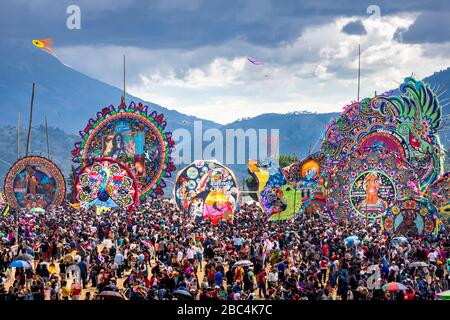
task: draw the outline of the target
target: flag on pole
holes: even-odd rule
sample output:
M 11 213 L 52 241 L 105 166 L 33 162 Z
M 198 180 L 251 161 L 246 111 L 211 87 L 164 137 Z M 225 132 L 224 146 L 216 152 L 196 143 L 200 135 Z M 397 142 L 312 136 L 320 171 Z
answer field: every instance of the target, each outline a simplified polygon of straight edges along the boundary
M 4 206 L 4 207 L 2 211 L 2 216 L 6 216 L 8 213 L 10 209 L 10 207 L 8 203 Z
M 69 205 L 75 209 L 79 209 L 80 208 L 80 204 L 78 203 L 69 203 Z

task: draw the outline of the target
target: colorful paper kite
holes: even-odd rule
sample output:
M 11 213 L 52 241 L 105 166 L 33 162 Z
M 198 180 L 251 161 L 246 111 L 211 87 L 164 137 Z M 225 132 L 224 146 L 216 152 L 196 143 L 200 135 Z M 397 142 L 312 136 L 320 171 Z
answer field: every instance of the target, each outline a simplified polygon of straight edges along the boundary
M 400 158 L 397 153 L 383 148 L 363 148 L 355 151 L 340 161 L 334 168 L 328 181 L 328 189 L 327 208 L 332 212 L 334 217 L 339 220 L 359 220 L 374 219 L 381 224 L 381 218 L 385 215 L 390 204 L 397 199 L 409 196 L 418 196 L 414 189 L 410 187 L 411 184 L 418 185 L 418 178 L 409 163 Z
M 75 199 L 82 207 L 87 208 L 93 206 L 97 208 L 97 214 L 109 209 L 118 207 L 131 212 L 139 202 L 139 195 L 138 184 L 132 172 L 125 166 L 113 159 L 105 158 L 101 158 L 95 160 L 92 164 L 85 166 L 75 180 Z
M 128 107 L 122 104 L 116 108 L 111 105 L 102 109 L 102 111 L 97 113 L 97 119 L 90 119 L 84 129 L 79 132 L 83 141 L 75 143 L 75 148 L 72 152 L 74 162 L 79 163 L 80 167 L 77 171 L 78 174 L 82 166 L 88 165 L 98 158 L 105 157 L 115 159 L 130 169 L 138 182 L 142 202 L 148 195 L 152 198 L 164 195 L 163 188 L 167 185 L 163 178 L 170 178 L 175 168 L 171 154 L 174 149 L 174 142 L 171 137 L 173 133 L 164 131 L 167 124 L 162 113 L 158 115 L 155 110 L 151 114 L 147 114 L 148 107 L 132 102 Z
M 9 170 L 6 176 L 4 184 L 4 194 L 11 207 L 15 209 L 26 208 L 32 208 L 37 207 L 45 209 L 52 206 L 58 206 L 62 204 L 66 195 L 66 186 L 64 177 L 59 168 L 51 161 L 45 158 L 37 156 L 29 156 L 18 160 Z
M 53 49 L 51 47 L 52 43 L 53 45 L 53 40 L 50 38 L 46 39 L 44 39 L 38 40 L 39 39 L 32 40 L 33 45 L 49 53 L 50 54 L 54 55 Z
M 233 172 L 229 169 L 216 161 L 208 160 L 203 161 L 197 160 L 180 171 L 177 176 L 174 191 L 175 201 L 179 209 L 183 212 L 190 215 L 195 220 L 209 219 L 214 225 L 221 219 L 228 220 L 232 220 L 235 212 L 238 207 L 239 192 L 237 182 Z
M 347 106 L 339 117 L 328 125 L 322 141 L 321 151 L 325 153 L 332 164 L 335 164 L 358 149 L 368 147 L 381 147 L 398 153 L 400 157 L 411 164 L 419 179 L 421 191 L 439 178 L 443 172 L 443 160 L 444 150 L 439 140 L 437 133 L 442 123 L 442 107 L 432 89 L 426 84 L 409 76 L 399 88 L 400 94 L 390 93 L 379 95 L 373 98 L 367 98 Z
M 383 219 L 384 229 L 387 233 L 397 235 L 395 236 L 416 237 L 419 235 L 433 233 L 435 229 L 435 222 L 437 215 L 437 209 L 432 203 L 425 198 L 408 197 L 394 201 L 387 210 L 386 215 Z

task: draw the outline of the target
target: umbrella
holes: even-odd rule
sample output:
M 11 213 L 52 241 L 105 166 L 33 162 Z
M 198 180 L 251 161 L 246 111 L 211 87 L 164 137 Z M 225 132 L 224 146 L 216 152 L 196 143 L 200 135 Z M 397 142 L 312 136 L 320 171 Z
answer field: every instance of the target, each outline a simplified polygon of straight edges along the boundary
M 360 243 L 360 241 L 358 237 L 359 236 L 351 236 L 346 238 L 345 237 L 345 242 L 347 246 L 350 246 L 354 244 L 356 245 Z
M 70 286 L 71 288 L 82 289 L 81 284 L 82 283 L 75 280 L 76 281 L 71 283 L 73 284 L 70 284 Z
M 439 300 L 450 300 L 450 290 L 446 290 L 448 291 L 445 291 L 435 294 L 435 298 Z
M 45 213 L 45 210 L 41 208 L 32 208 L 30 211 L 32 212 Z
M 233 265 L 233 268 L 239 266 L 246 267 L 253 266 L 253 263 L 251 261 L 247 260 L 241 260 L 237 262 Z
M 410 267 L 428 267 L 428 264 L 424 262 L 412 262 L 414 263 L 410 263 L 409 266 Z
M 22 254 L 17 256 L 12 260 L 22 260 L 24 261 L 31 262 L 35 259 L 34 258 L 32 255 L 28 254 Z
M 22 268 L 31 268 L 31 265 L 26 261 L 20 260 L 16 260 L 11 263 L 10 263 L 9 267 Z
M 113 242 L 109 239 L 105 239 L 102 243 L 103 246 L 109 249 L 113 246 Z
M 189 291 L 179 289 L 174 291 L 173 290 L 173 295 L 180 299 L 184 299 L 191 300 L 193 299 L 193 297 Z
M 98 292 L 97 296 L 102 298 L 105 300 L 124 300 L 123 296 L 118 292 L 112 291 L 103 291 L 99 293 Z
M 386 284 L 382 287 L 384 291 L 402 291 L 407 290 L 407 287 L 404 285 L 400 283 L 396 282 L 393 282 Z
M 396 237 L 392 239 L 391 242 L 394 243 L 408 243 L 408 242 L 407 238 L 403 237 Z

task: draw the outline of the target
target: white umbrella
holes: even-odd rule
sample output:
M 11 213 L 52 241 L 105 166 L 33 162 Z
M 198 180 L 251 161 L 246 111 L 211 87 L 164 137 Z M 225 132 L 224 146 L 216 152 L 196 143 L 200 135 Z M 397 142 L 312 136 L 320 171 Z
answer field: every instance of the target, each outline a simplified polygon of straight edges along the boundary
M 66 273 L 66 278 L 69 282 L 70 281 L 74 279 L 78 282 L 82 281 L 81 280 L 81 271 L 77 264 L 76 266 L 74 263 L 74 265 L 70 265 L 66 270 L 65 275 Z
M 236 267 L 240 266 L 244 267 L 253 266 L 253 263 L 251 261 L 247 260 L 241 260 L 237 262 L 233 265 L 233 268 Z
M 102 243 L 103 246 L 109 249 L 113 246 L 113 244 L 111 240 L 109 239 L 105 239 Z
M 428 267 L 428 264 L 424 262 L 412 262 L 414 263 L 410 263 L 409 266 L 410 267 Z
M 408 242 L 407 238 L 400 236 L 402 237 L 396 237 L 391 240 L 391 242 L 396 243 L 408 243 Z

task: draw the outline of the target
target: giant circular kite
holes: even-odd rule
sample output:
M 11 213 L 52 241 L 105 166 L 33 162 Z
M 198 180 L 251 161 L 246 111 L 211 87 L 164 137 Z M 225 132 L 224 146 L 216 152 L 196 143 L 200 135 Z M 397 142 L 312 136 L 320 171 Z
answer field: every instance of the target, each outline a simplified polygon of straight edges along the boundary
M 441 222 L 448 228 L 450 227 L 450 172 L 446 172 L 444 175 L 427 188 L 425 193 L 427 198 L 436 206 L 438 210 L 438 214 Z
M 99 158 L 89 165 L 83 167 L 80 173 L 75 180 L 75 200 L 83 207 L 87 208 L 91 206 L 113 208 L 118 207 L 131 212 L 135 207 L 139 200 L 139 193 L 138 184 L 131 170 L 114 159 L 108 158 Z
M 105 157 L 115 159 L 130 169 L 138 182 L 142 200 L 147 196 L 154 198 L 164 194 L 163 189 L 166 185 L 163 178 L 169 178 L 174 170 L 173 160 L 170 155 L 174 148 L 174 143 L 171 132 L 164 132 L 166 125 L 163 114 L 158 114 L 154 111 L 148 116 L 147 111 L 148 107 L 132 103 L 127 108 L 123 103 L 116 109 L 112 105 L 97 113 L 97 120 L 90 119 L 87 126 L 80 133 L 83 140 L 75 144 L 75 148 L 72 152 L 74 162 L 80 163 L 79 171 L 82 167 L 91 164 L 95 159 Z
M 11 207 L 16 209 L 37 207 L 45 209 L 52 206 L 58 206 L 62 204 L 66 195 L 66 186 L 64 177 L 59 168 L 51 161 L 45 158 L 38 156 L 28 156 L 19 160 L 9 169 L 4 182 L 4 194 L 8 203 Z
M 435 229 L 435 219 L 437 210 L 435 206 L 425 198 L 408 197 L 394 201 L 389 207 L 383 220 L 385 231 L 390 234 L 394 234 L 398 236 L 413 237 L 424 234 L 431 234 Z
M 355 151 L 350 155 L 342 160 L 335 166 L 328 182 L 328 191 L 327 206 L 332 212 L 335 217 L 340 220 L 357 218 L 362 219 L 377 219 L 377 222 L 381 223 L 381 218 L 385 213 L 390 204 L 399 197 L 403 197 L 414 195 L 418 192 L 418 185 L 417 176 L 407 162 L 398 157 L 398 154 L 386 149 L 378 148 L 363 148 Z
M 237 181 L 232 171 L 226 167 L 215 161 L 209 160 L 197 160 L 186 167 L 179 172 L 176 179 L 174 193 L 176 203 L 179 209 L 183 212 L 190 215 L 195 219 L 199 220 L 204 219 L 210 219 L 213 224 L 217 223 L 220 219 L 231 220 L 237 207 L 239 194 Z
M 406 78 L 399 90 L 401 94 L 389 93 L 370 98 L 364 99 L 360 102 L 356 102 L 346 107 L 342 114 L 328 125 L 323 140 L 321 150 L 327 154 L 329 160 L 336 163 L 359 148 L 370 147 L 381 147 L 395 152 L 402 158 L 409 162 L 419 178 L 420 186 L 422 192 L 443 173 L 443 148 L 439 140 L 437 133 L 442 123 L 442 108 L 436 95 L 428 85 L 412 78 Z

